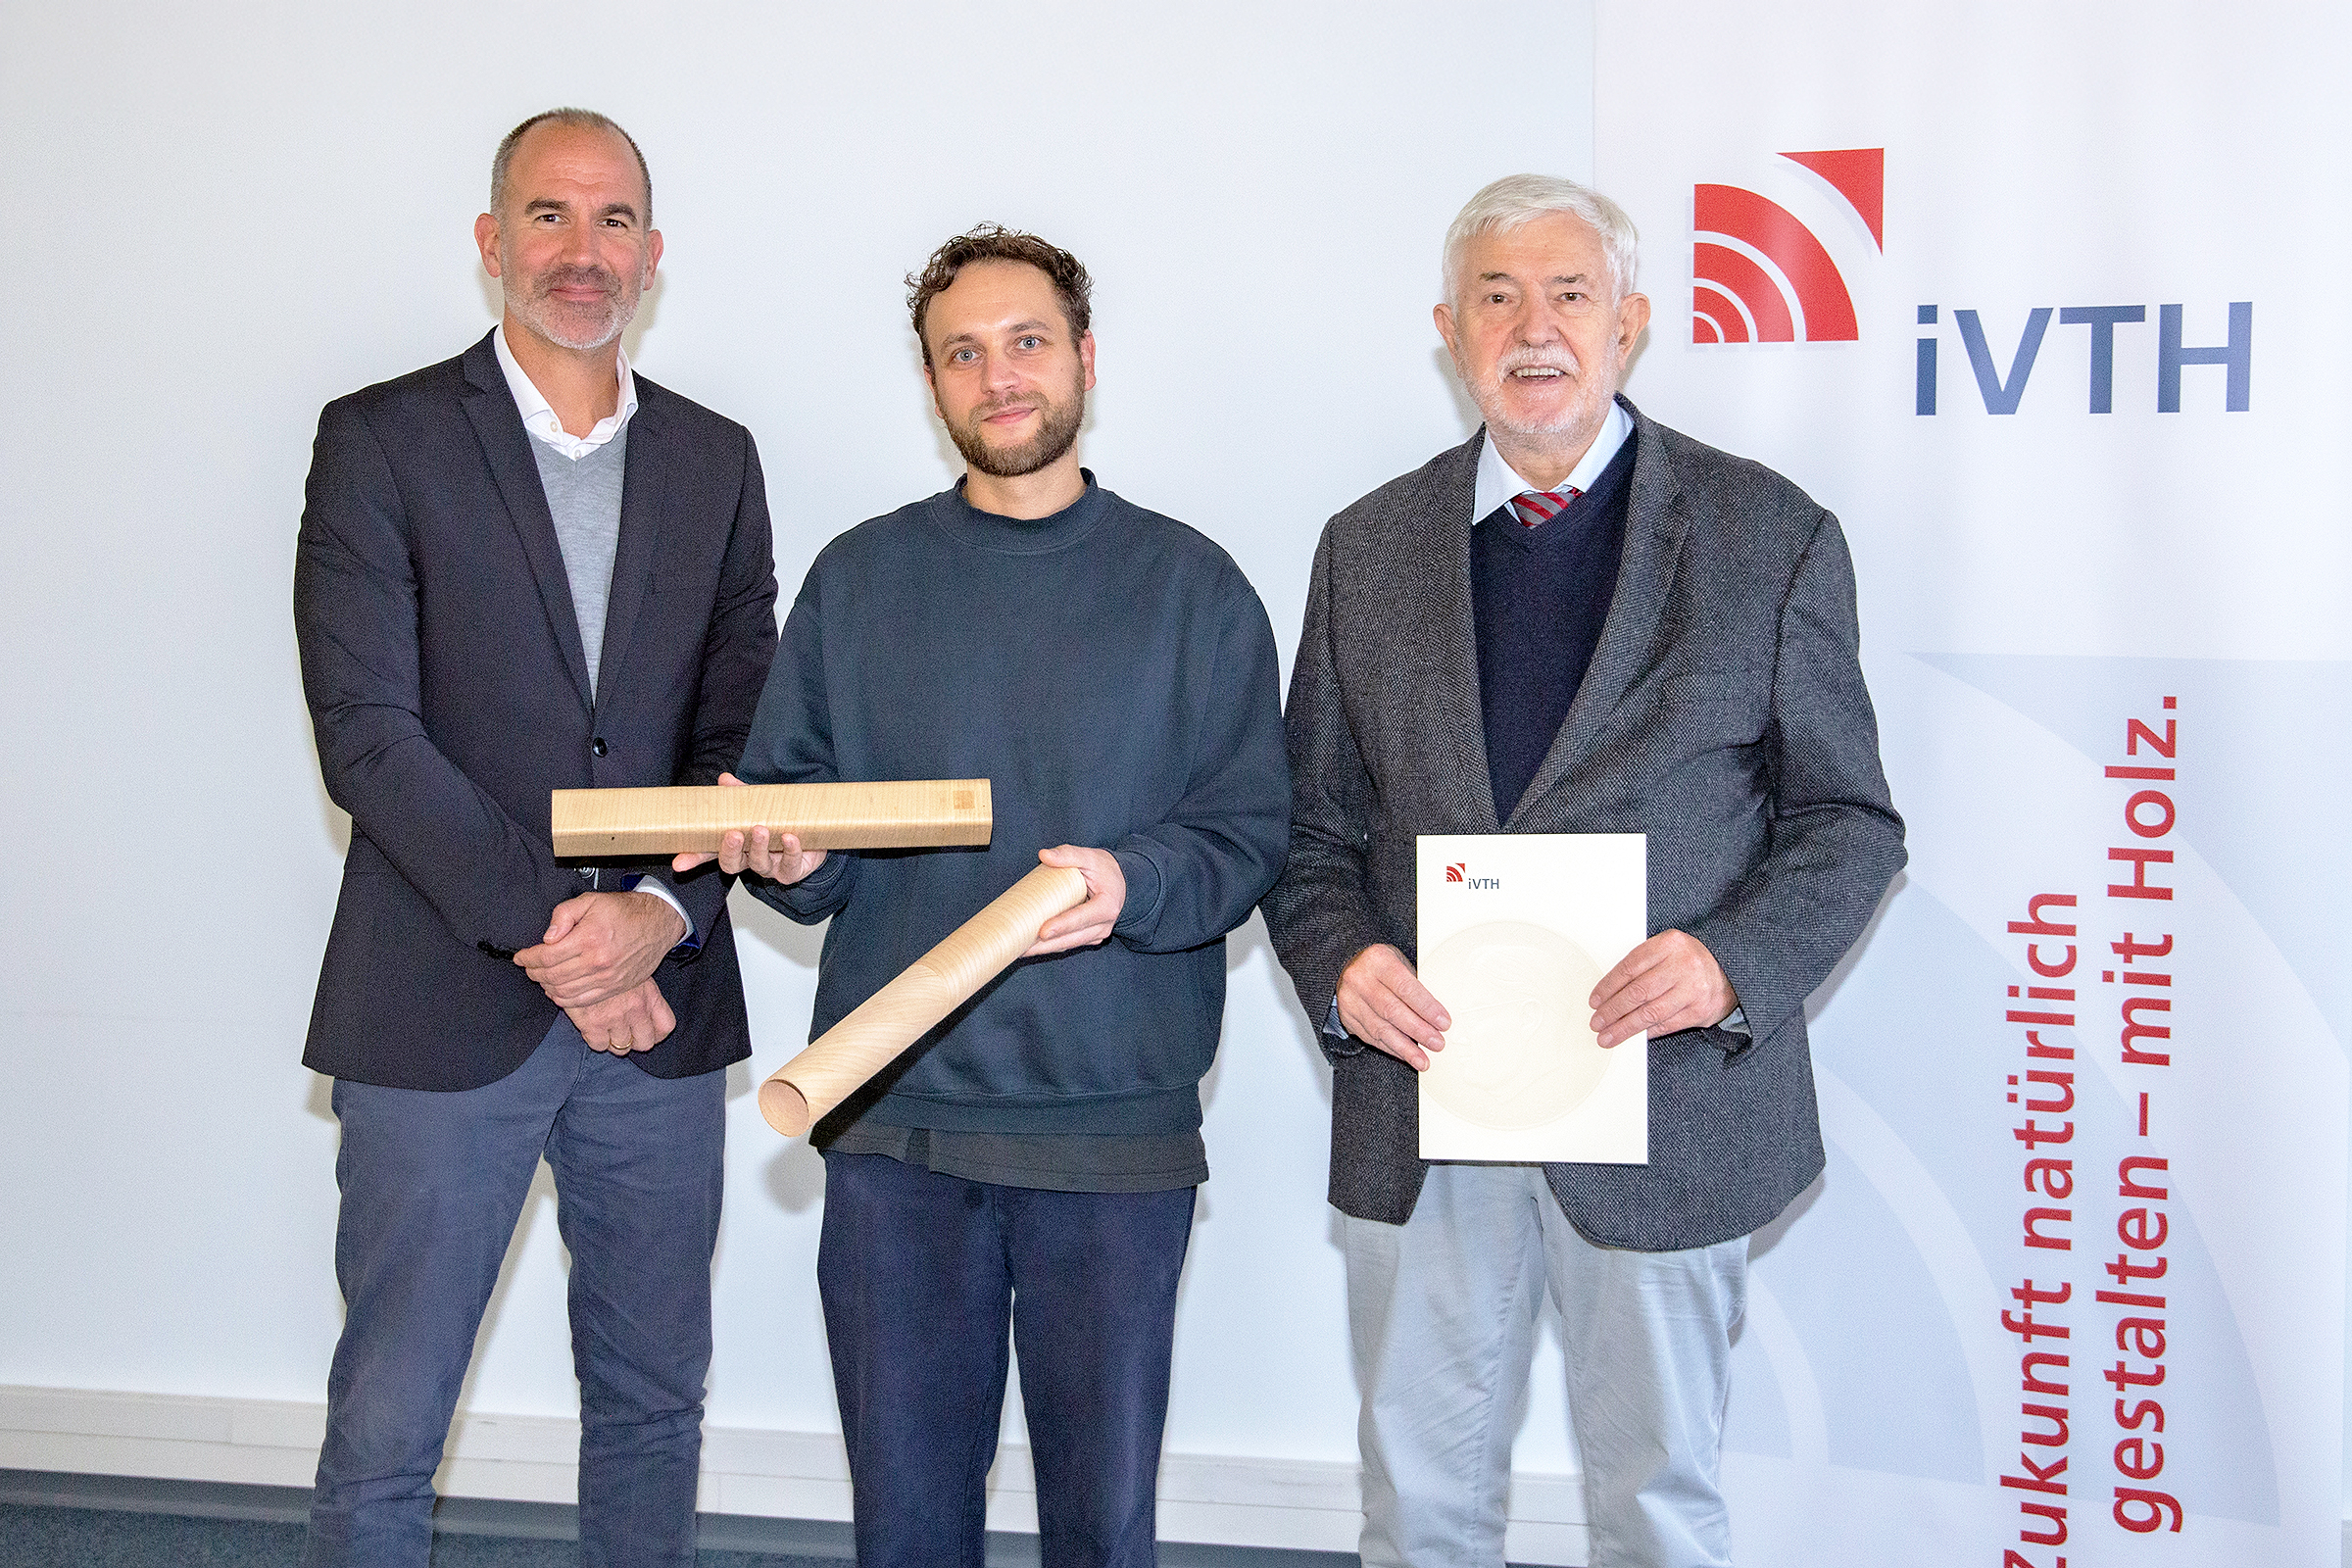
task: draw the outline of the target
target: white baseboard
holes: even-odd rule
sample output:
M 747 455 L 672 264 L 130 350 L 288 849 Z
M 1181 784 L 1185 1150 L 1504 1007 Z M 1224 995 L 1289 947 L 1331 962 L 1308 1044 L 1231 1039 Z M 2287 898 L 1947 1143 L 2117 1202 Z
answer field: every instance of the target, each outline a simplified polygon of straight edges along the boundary
M 301 1487 L 311 1485 L 324 1425 L 323 1404 L 0 1386 L 0 1468 Z M 1352 1464 L 1169 1453 L 1162 1458 L 1158 1498 L 1159 1534 L 1166 1541 L 1352 1552 L 1359 1525 L 1358 1473 Z M 852 1500 L 840 1436 L 710 1427 L 705 1432 L 700 1505 L 706 1512 L 846 1521 Z M 574 1501 L 578 1423 L 557 1418 L 464 1413 L 457 1418 L 436 1486 L 446 1495 L 561 1503 Z M 1588 1551 L 1579 1477 L 1524 1474 L 1513 1477 L 1505 1552 L 1515 1564 L 1582 1565 Z M 989 1526 L 996 1531 L 1036 1532 L 1035 1483 L 1027 1449 L 1003 1446 L 990 1478 Z

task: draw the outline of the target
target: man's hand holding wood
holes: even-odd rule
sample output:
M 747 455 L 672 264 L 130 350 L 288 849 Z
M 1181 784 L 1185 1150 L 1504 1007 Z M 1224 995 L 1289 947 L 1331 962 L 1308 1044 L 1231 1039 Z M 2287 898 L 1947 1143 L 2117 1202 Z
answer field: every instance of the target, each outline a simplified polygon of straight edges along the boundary
M 682 874 L 716 859 L 724 872 L 733 875 L 753 874 L 783 884 L 797 883 L 812 873 L 824 860 L 827 851 L 803 851 L 798 836 L 788 833 L 772 836 L 766 825 L 753 827 L 748 836 L 739 830 L 724 834 L 718 853 L 681 853 L 672 859 L 672 870 Z M 717 781 L 720 786 L 744 787 L 745 782 L 730 772 L 722 772 Z

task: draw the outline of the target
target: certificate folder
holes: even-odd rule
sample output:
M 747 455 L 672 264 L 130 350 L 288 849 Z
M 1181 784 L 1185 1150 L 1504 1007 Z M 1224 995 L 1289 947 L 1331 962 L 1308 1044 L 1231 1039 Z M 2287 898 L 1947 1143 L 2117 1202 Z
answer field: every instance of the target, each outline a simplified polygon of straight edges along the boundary
M 1591 996 L 1602 977 L 1646 937 L 1645 836 L 1638 834 L 1421 835 L 1417 844 L 1418 974 L 1453 1021 L 1419 1081 L 1419 1152 L 1423 1158 L 1502 1161 L 1646 1163 L 1647 1153 L 1647 1041 L 1640 1035 L 1603 1051 L 1591 1030 Z

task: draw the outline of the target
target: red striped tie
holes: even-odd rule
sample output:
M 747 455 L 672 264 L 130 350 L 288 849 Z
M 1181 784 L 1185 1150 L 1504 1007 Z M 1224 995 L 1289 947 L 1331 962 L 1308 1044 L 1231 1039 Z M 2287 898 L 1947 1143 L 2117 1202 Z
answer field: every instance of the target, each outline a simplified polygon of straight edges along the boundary
M 1545 492 L 1526 491 L 1513 498 L 1511 505 L 1515 515 L 1524 526 L 1534 528 L 1557 515 L 1573 500 L 1583 493 L 1574 486 L 1564 486 L 1557 490 Z

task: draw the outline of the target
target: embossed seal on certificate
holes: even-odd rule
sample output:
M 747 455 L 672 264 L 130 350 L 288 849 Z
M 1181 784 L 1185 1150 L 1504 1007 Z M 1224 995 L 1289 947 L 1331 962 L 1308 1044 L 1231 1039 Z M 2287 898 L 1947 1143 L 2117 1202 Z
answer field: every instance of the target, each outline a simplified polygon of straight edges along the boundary
M 1449 1008 L 1453 1019 L 1445 1050 L 1432 1055 L 1425 1088 L 1446 1110 L 1474 1125 L 1509 1131 L 1539 1127 L 1567 1115 L 1585 1102 L 1608 1071 L 1608 1059 L 1589 1026 L 1591 994 L 1605 971 L 1578 945 L 1552 930 L 1524 921 L 1504 920 L 1472 926 L 1445 940 L 1423 960 L 1425 973 L 1450 979 L 1449 992 L 1477 1000 Z

